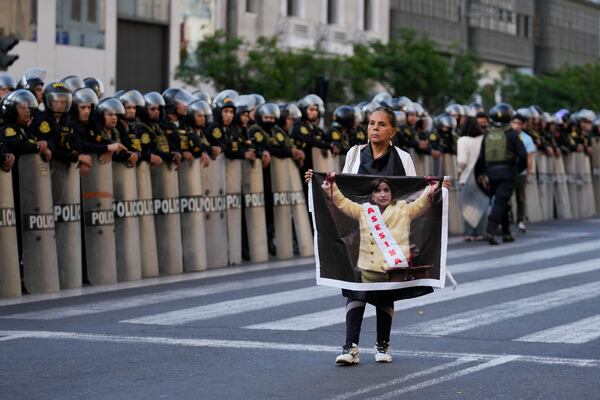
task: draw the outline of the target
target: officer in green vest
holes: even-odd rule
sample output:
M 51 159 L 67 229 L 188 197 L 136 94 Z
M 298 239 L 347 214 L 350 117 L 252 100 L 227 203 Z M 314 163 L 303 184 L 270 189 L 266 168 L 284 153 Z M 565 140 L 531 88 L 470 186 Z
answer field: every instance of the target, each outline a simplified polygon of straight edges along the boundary
M 475 171 L 479 181 L 486 187 L 492 201 L 492 208 L 489 214 L 486 231 L 488 242 L 492 245 L 500 244 L 496 238 L 498 227 L 502 225 L 502 234 L 504 243 L 515 241 L 510 232 L 508 213 L 508 205 L 514 190 L 517 175 L 526 168 L 527 154 L 524 145 L 519 139 L 517 132 L 508 125 L 512 119 L 514 112 L 511 106 L 505 103 L 498 103 L 490 111 L 491 126 L 482 143 L 480 155 L 475 167 Z

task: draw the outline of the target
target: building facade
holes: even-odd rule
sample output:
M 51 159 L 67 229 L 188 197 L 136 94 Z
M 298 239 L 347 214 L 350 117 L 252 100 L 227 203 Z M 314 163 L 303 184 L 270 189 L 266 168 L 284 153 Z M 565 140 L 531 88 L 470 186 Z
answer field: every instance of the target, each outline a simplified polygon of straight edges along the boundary
M 544 72 L 564 66 L 598 61 L 600 53 L 600 5 L 598 1 L 581 0 L 45 0 L 0 0 L 0 34 L 17 36 L 21 41 L 11 53 L 21 56 L 8 70 L 17 80 L 29 67 L 42 67 L 48 71 L 47 81 L 56 80 L 74 74 L 82 77 L 93 76 L 103 80 L 108 95 L 121 88 L 137 88 L 143 91 L 160 90 L 170 86 L 183 86 L 174 78 L 182 48 L 193 49 L 200 40 L 218 30 L 254 43 L 260 36 L 276 36 L 280 47 L 289 49 L 310 48 L 336 54 L 350 54 L 354 43 L 400 38 L 403 29 L 411 29 L 428 36 L 447 54 L 470 49 L 482 58 L 483 86 L 499 78 L 502 70 L 508 66 L 527 72 Z

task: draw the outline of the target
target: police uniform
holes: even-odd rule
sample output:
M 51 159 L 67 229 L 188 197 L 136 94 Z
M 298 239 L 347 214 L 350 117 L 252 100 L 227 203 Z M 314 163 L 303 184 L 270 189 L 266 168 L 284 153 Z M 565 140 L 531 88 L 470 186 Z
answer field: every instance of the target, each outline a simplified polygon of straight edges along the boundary
M 57 121 L 53 113 L 48 111 L 44 111 L 37 114 L 33 120 L 30 129 L 33 136 L 40 140 L 47 140 L 53 153 L 53 159 L 65 162 L 77 162 L 79 154 L 81 150 L 81 141 L 74 133 L 71 125 L 67 123 L 67 116 L 63 113 Z
M 135 131 L 135 123 L 133 122 L 126 123 L 124 120 L 120 119 L 119 118 L 116 129 L 119 137 L 113 139 L 118 142 L 123 144 L 130 152 L 134 152 L 141 156 L 142 149 L 141 142 Z M 142 160 L 140 159 L 138 162 Z
M 101 154 L 108 151 L 108 143 L 104 141 L 101 135 L 97 135 L 94 127 L 94 123 L 90 120 L 85 123 L 71 118 L 68 122 L 73 132 L 79 139 L 81 143 L 81 153 L 88 154 Z
M 338 124 L 335 121 L 325 134 L 325 141 L 332 143 L 336 145 L 340 151 L 340 154 L 346 154 L 349 150 L 351 146 L 350 141 L 350 134 L 346 131 Z
M 20 155 L 29 154 L 35 154 L 39 152 L 39 149 L 36 138 L 29 134 L 28 129 L 13 123 L 6 123 L 0 127 L 0 142 L 3 146 L 6 153 L 12 153 L 17 159 Z
M 331 148 L 330 144 L 324 140 L 324 135 L 322 130 L 318 126 L 310 124 L 303 120 L 299 120 L 294 125 L 292 132 L 292 137 L 295 141 L 300 149 L 304 151 L 305 155 L 305 160 L 303 166 L 300 170 L 302 177 L 306 171 L 313 168 L 312 153 L 312 148 L 315 147 L 328 150 Z
M 480 155 L 475 167 L 476 176 L 484 174 L 489 178 L 489 196 L 495 199 L 488 217 L 487 232 L 490 243 L 495 242 L 494 238 L 498 225 L 502 225 L 502 235 L 509 240 L 510 232 L 508 210 L 509 202 L 514 190 L 517 175 L 526 168 L 527 154 L 524 146 L 519 137 L 518 133 L 509 127 L 492 127 L 482 142 Z
M 184 139 L 187 143 L 187 146 L 195 158 L 199 158 L 202 154 L 202 153 L 206 153 L 210 156 L 212 153 L 212 148 L 206 137 L 205 133 L 203 129 L 198 127 L 196 128 L 186 124 L 184 128 L 186 132 L 185 136 L 181 138 L 182 144 L 182 149 L 184 145 L 183 143 Z
M 172 162 L 174 157 L 167 136 L 158 121 L 142 120 L 135 127 L 136 136 L 140 139 L 142 151 L 141 155 L 142 161 L 149 161 L 151 153 L 157 155 L 165 162 Z
M 446 131 L 441 129 L 439 130 L 430 132 L 428 136 L 428 141 L 432 150 L 437 150 L 445 154 L 456 154 L 457 137 L 451 129 Z
M 357 145 L 366 144 L 368 141 L 368 135 L 366 131 L 362 125 L 350 131 L 350 147 Z

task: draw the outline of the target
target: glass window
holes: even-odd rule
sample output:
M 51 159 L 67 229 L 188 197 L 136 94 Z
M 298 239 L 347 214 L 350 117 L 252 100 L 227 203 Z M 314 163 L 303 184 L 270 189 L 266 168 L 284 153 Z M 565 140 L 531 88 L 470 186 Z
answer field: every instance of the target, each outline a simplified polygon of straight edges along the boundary
M 0 25 L 0 34 L 5 35 L 11 35 L 16 37 L 21 40 L 35 41 L 37 37 L 37 0 L 21 1 L 23 0 L 0 0 Z
M 127 18 L 144 20 L 157 21 L 167 23 L 169 22 L 170 14 L 170 1 L 166 0 L 118 0 L 118 16 Z M 206 3 L 202 1 L 189 1 L 183 3 L 188 6 L 193 6 L 200 7 L 201 5 L 196 3 Z
M 372 12 L 373 14 L 372 5 L 372 1 L 370 0 L 364 0 L 364 20 L 363 22 L 364 30 L 369 31 L 373 29 Z
M 298 4 L 298 0 L 287 0 L 287 15 L 290 16 L 299 16 Z
M 327 0 L 327 23 L 330 24 L 335 24 L 338 22 L 337 19 L 337 1 L 335 0 Z
M 105 29 L 104 10 L 105 4 L 104 0 L 57 0 L 56 5 L 57 9 L 56 20 L 56 44 L 103 49 L 105 45 Z M 86 18 L 82 18 L 85 14 Z
M 251 13 L 257 13 L 258 11 L 258 0 L 246 0 L 246 12 Z

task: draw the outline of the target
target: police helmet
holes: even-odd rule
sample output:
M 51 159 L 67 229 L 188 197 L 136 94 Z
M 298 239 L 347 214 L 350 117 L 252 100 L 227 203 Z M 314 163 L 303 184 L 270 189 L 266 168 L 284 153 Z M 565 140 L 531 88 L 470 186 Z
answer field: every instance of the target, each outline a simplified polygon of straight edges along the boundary
M 99 101 L 97 95 L 93 89 L 85 87 L 75 91 L 72 96 L 72 100 L 74 104 L 88 104 L 97 105 Z
M 362 124 L 366 122 L 365 119 L 366 117 L 364 113 L 361 108 L 357 106 L 353 106 L 355 122 L 355 124 Z
M 204 100 L 197 100 L 193 102 L 188 106 L 188 117 L 190 121 L 195 125 L 194 119 L 197 114 L 203 114 L 205 117 L 207 125 L 213 121 L 213 113 L 210 104 Z
M 240 95 L 235 101 L 236 115 L 240 115 L 245 112 L 249 112 L 257 107 L 256 101 L 253 95 Z
M 302 118 L 305 119 L 307 118 L 307 108 L 311 106 L 316 106 L 318 109 L 319 117 L 323 116 L 325 112 L 325 108 L 323 100 L 319 96 L 315 94 L 309 94 L 300 99 L 297 104 L 302 114 Z
M 91 88 L 96 94 L 99 99 L 103 96 L 105 91 L 103 82 L 100 79 L 91 77 L 86 77 L 83 81 L 86 87 Z
M 343 105 L 336 108 L 333 114 L 333 121 L 338 124 L 342 127 L 348 129 L 353 129 L 356 119 L 355 111 L 353 107 L 348 105 Z
M 205 92 L 201 90 L 197 90 L 193 92 L 192 91 L 192 95 L 196 97 L 197 99 L 202 100 L 209 104 L 210 105 L 212 105 L 212 99 L 210 95 Z
M 62 79 L 61 81 L 70 92 L 73 93 L 78 89 L 86 87 L 84 81 L 78 76 L 74 75 L 70 75 Z
M 549 113 L 548 112 L 544 112 L 541 116 L 542 121 L 547 124 L 554 123 L 556 122 L 555 118 Z
M 120 116 L 124 115 L 125 111 L 124 107 L 120 100 L 114 97 L 109 97 L 101 100 L 98 104 L 96 108 L 96 115 L 99 121 L 103 126 L 104 122 L 104 115 L 107 113 L 112 113 L 116 114 Z
M 491 121 L 493 125 L 498 126 L 504 125 L 509 123 L 512 119 L 514 112 L 512 106 L 506 103 L 498 103 L 490 109 L 489 116 Z
M 409 114 L 414 114 L 418 115 L 419 108 L 418 107 L 418 103 L 414 102 L 410 102 L 412 103 L 406 106 L 405 106 L 403 111 L 408 115 Z
M 478 102 L 471 102 L 469 105 L 469 106 L 471 110 L 474 114 L 471 116 L 475 116 L 480 113 L 484 113 L 485 111 L 485 110 L 482 104 Z
M 146 107 L 155 106 L 164 107 L 165 103 L 164 99 L 160 93 L 155 91 L 147 92 L 144 96 L 145 105 Z
M 176 112 L 176 108 L 177 104 L 182 104 L 187 106 L 194 101 L 198 99 L 192 95 L 184 89 L 178 88 L 170 88 L 165 90 L 162 94 L 165 102 L 165 109 L 167 113 L 172 114 Z
M 36 86 L 43 86 L 46 76 L 46 70 L 42 68 L 31 68 L 26 70 L 23 75 L 16 87 L 32 91 L 34 90 Z
M 435 120 L 435 125 L 437 129 L 443 129 L 445 128 L 450 130 L 454 130 L 457 126 L 457 122 L 455 118 L 450 115 L 446 113 L 445 113 L 438 115 Z
M 541 114 L 537 106 L 531 106 L 528 108 L 531 115 L 530 119 L 531 118 L 535 120 L 541 118 Z
M 16 89 L 17 84 L 13 77 L 10 75 L 6 73 L 0 73 L 0 89 L 8 89 L 12 91 Z
M 372 100 L 371 101 L 380 105 L 385 105 L 383 106 L 391 107 L 390 106 L 392 102 L 392 97 L 390 93 L 386 92 L 381 92 L 374 96 Z
M 54 82 L 47 85 L 43 90 L 43 100 L 45 108 L 50 111 L 56 113 L 62 113 L 67 112 L 70 110 L 72 102 L 72 94 L 63 83 L 59 82 Z M 65 107 L 58 107 L 58 106 L 61 101 Z
M 593 122 L 596 118 L 596 114 L 592 111 L 588 109 L 582 109 L 577 113 L 578 121 Z
M 0 106 L 0 112 L 8 122 L 16 122 L 18 115 L 17 106 L 24 105 L 31 109 L 38 109 L 38 103 L 34 95 L 30 91 L 23 89 L 18 89 L 7 94 L 2 98 Z
M 513 116 L 513 118 L 515 118 L 519 119 L 524 122 L 527 122 L 532 116 L 531 112 L 529 108 L 518 108 L 515 112 Z
M 255 107 L 259 107 L 261 105 L 266 103 L 266 102 L 265 98 L 261 95 L 256 93 L 249 95 L 252 96 L 254 99 Z
M 397 126 L 405 125 L 406 123 L 406 115 L 405 111 L 394 111 L 394 112 L 396 119 Z
M 379 107 L 380 107 L 380 105 L 374 102 L 367 102 L 362 108 L 362 112 L 366 115 L 368 115 L 372 113 L 373 111 Z
M 78 106 L 85 104 L 90 104 L 93 111 L 99 100 L 94 90 L 85 86 L 84 88 L 78 89 L 72 94 L 72 99 L 71 114 L 75 119 L 79 118 L 79 111 Z
M 222 103 L 220 104 L 231 103 L 235 103 L 236 100 L 240 97 L 237 91 L 236 91 L 232 89 L 225 89 L 217 94 L 213 99 L 212 103 L 213 107 L 217 107 L 216 103 Z M 224 101 L 225 99 L 229 99 L 231 101 Z
M 143 95 L 139 91 L 134 89 L 135 90 L 129 90 L 125 92 L 119 96 L 115 96 L 122 102 L 124 106 L 130 105 L 134 105 L 137 107 L 145 107 L 145 100 Z
M 257 108 L 256 113 L 256 122 L 262 127 L 269 130 L 274 126 L 276 121 L 280 118 L 280 110 L 276 103 L 264 103 Z M 264 119 L 266 117 L 273 117 L 275 121 L 271 122 L 265 122 Z
M 457 116 L 461 116 L 465 115 L 464 107 L 462 105 L 455 103 L 451 103 L 445 108 L 444 112 L 456 118 Z
M 412 104 L 413 103 L 412 100 L 405 96 L 400 96 L 395 103 L 398 110 L 400 111 L 404 111 L 406 107 Z
M 598 117 L 594 119 L 593 124 L 593 128 L 597 130 L 600 128 L 600 117 Z

